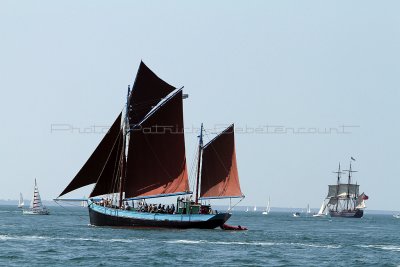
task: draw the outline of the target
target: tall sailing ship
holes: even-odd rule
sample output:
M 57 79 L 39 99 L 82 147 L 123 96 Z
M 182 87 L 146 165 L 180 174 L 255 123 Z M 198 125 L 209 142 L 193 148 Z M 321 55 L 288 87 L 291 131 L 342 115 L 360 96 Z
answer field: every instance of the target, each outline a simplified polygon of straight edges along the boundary
M 327 206 L 331 217 L 359 218 L 363 217 L 363 213 L 365 206 L 365 201 L 369 197 L 363 193 L 359 195 L 359 185 L 352 182 L 352 174 L 357 171 L 352 170 L 351 161 L 349 169 L 342 172 L 340 168 L 340 164 L 337 172 L 333 172 L 337 174 L 337 183 L 334 185 L 329 185 L 329 188 L 327 197 L 328 201 Z M 341 183 L 341 176 L 344 172 L 348 173 L 347 183 Z
M 108 132 L 84 165 L 58 198 L 72 191 L 87 185 L 95 184 L 88 200 L 90 223 L 97 226 L 152 227 L 183 228 L 215 228 L 221 226 L 231 217 L 231 213 L 219 213 L 211 208 L 211 205 L 204 203 L 210 199 L 233 198 L 244 198 L 240 188 L 235 149 L 234 126 L 230 126 L 205 145 L 203 143 L 203 125 L 200 132 L 197 159 L 195 197 L 192 201 L 187 169 L 184 136 L 183 111 L 183 96 L 182 88 L 178 89 L 170 85 L 158 77 L 142 61 L 131 91 L 128 85 L 127 105 L 119 114 Z M 152 198 L 169 197 L 178 196 L 176 204 L 166 209 L 149 204 L 145 201 Z

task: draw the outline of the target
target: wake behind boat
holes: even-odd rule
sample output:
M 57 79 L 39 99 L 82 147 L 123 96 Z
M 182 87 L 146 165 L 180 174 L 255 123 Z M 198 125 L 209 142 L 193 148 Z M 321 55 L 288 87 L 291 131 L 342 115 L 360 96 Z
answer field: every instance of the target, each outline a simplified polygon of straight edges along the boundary
M 38 188 L 37 183 L 35 178 L 35 180 L 34 192 L 33 196 L 29 209 L 25 209 L 23 210 L 23 214 L 28 215 L 49 215 L 49 211 L 42 203 Z
M 90 224 L 98 226 L 150 227 L 185 228 L 215 228 L 223 225 L 231 217 L 231 213 L 219 213 L 211 208 L 211 205 L 204 203 L 211 199 L 234 198 L 243 198 L 239 182 L 236 159 L 234 136 L 234 125 L 230 126 L 205 145 L 203 145 L 203 126 L 201 126 L 199 140 L 195 189 L 195 200 L 187 196 L 192 194 L 189 188 L 184 138 L 183 111 L 183 91 L 168 84 L 156 76 L 142 61 L 131 92 L 128 86 L 127 104 L 124 111 L 120 113 L 108 132 L 85 164 L 75 177 L 59 196 L 60 197 L 74 190 L 90 184 L 95 184 L 88 201 Z M 154 205 L 148 204 L 146 199 L 185 195 L 186 199 L 178 197 L 175 207 L 167 209 L 153 209 Z M 104 196 L 102 201 L 95 201 L 94 197 Z

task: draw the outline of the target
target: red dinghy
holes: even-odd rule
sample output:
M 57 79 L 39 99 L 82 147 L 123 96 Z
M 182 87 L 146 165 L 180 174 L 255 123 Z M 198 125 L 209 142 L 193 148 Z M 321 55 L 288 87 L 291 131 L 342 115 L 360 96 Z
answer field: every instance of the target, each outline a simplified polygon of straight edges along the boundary
M 225 224 L 223 224 L 220 228 L 224 230 L 235 230 L 237 231 L 248 230 L 248 228 L 238 225 L 239 226 L 233 226 Z

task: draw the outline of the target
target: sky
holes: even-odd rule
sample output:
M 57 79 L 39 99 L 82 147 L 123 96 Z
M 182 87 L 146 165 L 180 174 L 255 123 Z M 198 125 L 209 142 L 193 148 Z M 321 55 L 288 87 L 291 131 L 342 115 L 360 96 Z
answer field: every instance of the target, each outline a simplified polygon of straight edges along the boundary
M 400 3 L 395 1 L 202 1 L 26 1 L 0 0 L 0 116 L 1 120 L 0 145 L 0 199 L 17 199 L 21 191 L 27 199 L 33 192 L 33 184 L 36 177 L 43 200 L 57 197 L 83 165 L 104 135 L 103 127 L 110 126 L 125 103 L 127 87 L 133 83 L 141 59 L 160 77 L 177 88 L 183 86 L 189 98 L 184 101 L 184 127 L 196 130 L 203 122 L 211 136 L 232 122 L 236 127 L 236 149 L 241 188 L 246 197 L 239 205 L 265 206 L 269 196 L 273 207 L 318 207 L 327 194 L 328 184 L 335 183 L 335 175 L 339 162 L 346 170 L 353 156 L 354 179 L 369 197 L 367 209 L 400 210 L 397 197 L 400 186 L 399 142 L 400 62 Z M 197 143 L 197 132 L 188 130 L 185 136 L 188 166 L 193 160 Z M 70 194 L 69 197 L 81 197 L 90 193 L 91 187 Z M 53 131 L 63 126 L 65 131 Z

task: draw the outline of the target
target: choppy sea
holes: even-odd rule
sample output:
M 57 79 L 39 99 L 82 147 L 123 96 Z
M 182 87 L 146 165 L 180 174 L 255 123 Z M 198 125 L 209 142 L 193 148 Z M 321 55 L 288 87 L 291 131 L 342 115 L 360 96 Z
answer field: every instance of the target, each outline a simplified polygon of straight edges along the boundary
M 258 212 L 234 212 L 228 223 L 232 225 L 240 225 L 248 227 L 249 231 L 225 231 L 218 229 L 211 230 L 129 229 L 98 227 L 90 226 L 87 209 L 80 207 L 50 207 L 51 215 L 47 216 L 23 215 L 15 206 L 0 206 L 0 266 L 7 266 L 213 266 L 395 266 L 400 266 L 400 219 L 396 219 L 389 215 L 371 215 L 367 213 L 362 219 L 326 218 L 303 217 L 295 218 L 289 213 L 272 212 L 266 216 Z

